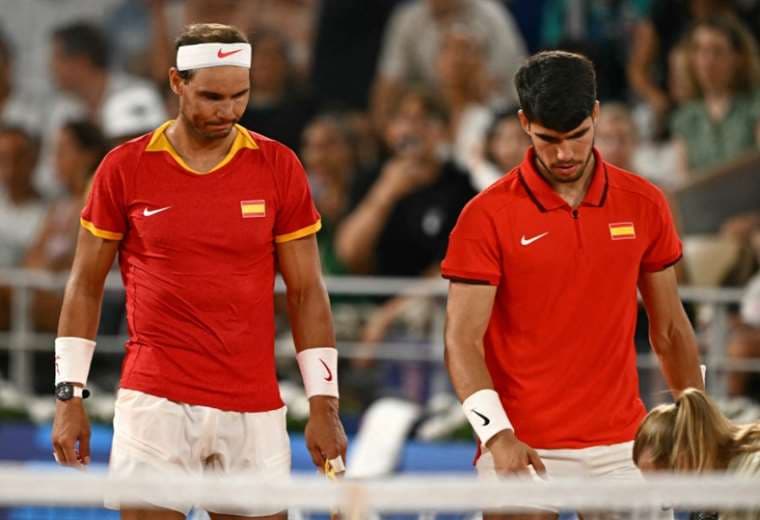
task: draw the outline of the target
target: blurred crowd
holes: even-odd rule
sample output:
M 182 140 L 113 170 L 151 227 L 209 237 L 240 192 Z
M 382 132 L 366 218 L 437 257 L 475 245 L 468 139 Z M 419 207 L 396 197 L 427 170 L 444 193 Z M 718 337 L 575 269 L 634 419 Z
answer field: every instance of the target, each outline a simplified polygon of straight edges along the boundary
M 585 53 L 596 63 L 602 112 L 596 128 L 596 145 L 606 160 L 649 178 L 669 193 L 680 191 L 760 146 L 760 0 L 56 0 L 0 0 L 0 268 L 22 267 L 64 273 L 71 265 L 83 199 L 98 162 L 114 145 L 151 130 L 177 114 L 176 99 L 168 87 L 168 70 L 174 61 L 174 39 L 185 24 L 211 21 L 235 25 L 249 35 L 253 46 L 251 99 L 240 124 L 291 146 L 303 161 L 324 226 L 318 237 L 325 274 L 436 277 L 449 234 L 464 203 L 520 162 L 530 143 L 517 120 L 518 105 L 511 78 L 530 52 L 558 48 Z M 388 363 L 385 371 L 372 370 L 376 345 L 390 338 L 418 341 L 417 332 L 431 326 L 430 306 L 418 298 L 375 299 L 356 296 L 333 299 L 339 339 L 360 343 L 360 353 L 351 360 L 356 385 L 380 377 L 397 378 L 401 392 L 418 400 L 425 394 L 424 368 Z M 681 274 L 684 284 L 754 286 L 734 318 L 727 353 L 734 358 L 760 359 L 760 200 L 756 212 L 743 212 L 725 221 L 707 249 L 710 276 L 702 276 L 700 259 L 687 257 Z M 61 300 L 60 292 L 35 291 L 29 319 L 37 331 L 54 332 Z M 737 373 L 728 391 L 760 403 L 760 374 Z M 115 333 L 124 333 L 118 302 L 105 309 L 104 320 Z M 9 328 L 9 288 L 0 287 L 0 331 Z

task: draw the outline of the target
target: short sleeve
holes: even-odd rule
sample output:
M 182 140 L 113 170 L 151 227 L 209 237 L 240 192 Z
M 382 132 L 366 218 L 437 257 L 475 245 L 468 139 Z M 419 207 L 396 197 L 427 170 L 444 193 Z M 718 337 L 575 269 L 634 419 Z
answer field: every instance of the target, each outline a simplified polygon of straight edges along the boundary
M 501 278 L 501 250 L 492 218 L 483 206 L 482 199 L 476 197 L 463 210 L 455 226 L 450 235 L 446 255 L 441 265 L 442 276 L 447 279 L 486 282 L 491 285 L 498 285 Z
M 308 235 L 316 233 L 321 227 L 320 216 L 313 202 L 305 170 L 293 152 L 289 149 L 283 146 L 277 153 L 277 158 L 275 162 L 275 174 L 278 180 L 279 201 L 274 226 L 275 243 L 281 243 L 301 238 Z
M 655 211 L 648 224 L 648 233 L 649 243 L 643 256 L 641 270 L 647 272 L 654 272 L 662 270 L 678 262 L 682 255 L 682 245 L 673 221 L 672 214 L 663 194 L 658 190 Z
M 80 215 L 80 222 L 83 227 L 97 237 L 110 240 L 121 240 L 127 231 L 128 225 L 125 197 L 124 179 L 121 174 L 121 169 L 116 155 L 112 152 L 105 156 L 95 173 L 85 206 Z

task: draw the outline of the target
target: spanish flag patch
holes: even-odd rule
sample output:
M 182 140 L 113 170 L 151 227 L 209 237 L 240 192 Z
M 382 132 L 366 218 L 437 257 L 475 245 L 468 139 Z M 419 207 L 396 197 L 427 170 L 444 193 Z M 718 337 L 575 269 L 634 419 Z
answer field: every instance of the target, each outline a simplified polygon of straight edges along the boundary
M 610 223 L 609 226 L 610 236 L 612 240 L 632 239 L 636 239 L 635 227 L 632 222 L 622 222 L 620 223 Z
M 241 202 L 241 213 L 243 218 L 258 218 L 266 216 L 266 205 L 265 200 L 246 200 Z

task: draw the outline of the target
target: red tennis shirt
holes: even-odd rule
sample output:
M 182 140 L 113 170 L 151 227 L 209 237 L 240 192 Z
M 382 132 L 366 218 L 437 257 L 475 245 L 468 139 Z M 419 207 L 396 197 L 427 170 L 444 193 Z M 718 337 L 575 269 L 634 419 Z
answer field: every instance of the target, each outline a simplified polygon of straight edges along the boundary
M 119 261 L 126 294 L 129 339 L 122 369 L 121 386 L 184 403 L 209 406 L 224 410 L 247 412 L 272 410 L 282 406 L 275 372 L 273 291 L 275 276 L 275 243 L 296 239 L 316 232 L 320 227 L 320 219 L 312 201 L 305 173 L 294 153 L 283 145 L 237 125 L 237 136 L 227 156 L 209 174 L 198 175 L 176 154 L 165 134 L 169 121 L 156 131 L 121 145 L 109 153 L 98 168 L 81 220 L 82 226 L 98 237 L 119 241 Z
M 594 149 L 595 171 L 582 204 L 573 211 L 534 168 L 534 150 L 529 148 L 523 163 L 468 203 L 452 232 L 441 272 L 445 278 L 485 282 L 498 287 L 484 342 L 486 364 L 518 438 L 537 449 L 581 448 L 631 441 L 646 411 L 639 397 L 634 333 L 637 311 L 637 283 L 641 272 L 660 271 L 680 260 L 681 247 L 666 200 L 658 188 L 642 178 L 610 165 Z

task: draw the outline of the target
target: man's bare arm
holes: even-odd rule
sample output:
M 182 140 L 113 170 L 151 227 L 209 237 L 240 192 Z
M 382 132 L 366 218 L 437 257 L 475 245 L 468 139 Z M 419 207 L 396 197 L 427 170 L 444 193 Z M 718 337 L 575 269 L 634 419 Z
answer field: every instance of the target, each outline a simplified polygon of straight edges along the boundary
M 277 244 L 277 256 L 280 270 L 287 288 L 287 307 L 294 340 L 297 351 L 317 347 L 330 347 L 335 345 L 335 337 L 333 329 L 329 298 L 322 278 L 319 254 L 315 234 L 299 239 Z
M 277 244 L 277 256 L 280 270 L 287 288 L 287 308 L 296 349 L 300 353 L 310 349 L 334 348 L 335 342 L 329 299 L 321 274 L 321 267 L 315 234 L 303 238 L 283 243 Z M 335 459 L 340 455 L 345 461 L 347 441 L 338 413 L 338 398 L 328 395 L 314 395 L 309 398 L 310 410 L 309 420 L 305 432 L 306 444 L 315 465 L 318 469 L 324 468 L 326 461 Z M 330 371 L 328 380 L 338 376 Z
M 662 371 L 674 396 L 687 387 L 704 388 L 699 363 L 699 355 L 695 335 L 679 297 L 675 271 L 673 266 L 661 271 L 641 274 L 638 283 L 649 320 L 649 333 L 652 346 L 660 361 Z
M 445 339 L 445 362 L 458 398 L 463 402 L 477 392 L 484 390 L 493 389 L 493 383 L 485 363 L 483 338 L 489 323 L 497 288 L 491 285 L 456 282 L 451 282 L 449 289 L 447 308 Z M 486 443 L 493 457 L 495 469 L 499 473 L 515 473 L 525 472 L 530 464 L 540 475 L 546 470 L 536 451 L 516 438 L 513 430 L 510 426 L 495 433 Z M 495 404 L 501 409 L 501 403 Z M 465 410 L 469 420 L 470 414 Z
M 70 276 L 66 288 L 58 326 L 58 336 L 70 336 L 91 339 L 95 338 L 99 321 L 105 280 L 118 251 L 119 241 L 103 239 L 95 236 L 85 229 L 80 229 L 75 256 Z
M 449 289 L 447 308 L 445 338 L 445 361 L 453 385 L 460 402 L 478 390 L 493 388 L 493 384 L 484 359 L 483 338 L 489 322 L 497 288 L 491 285 L 451 282 Z
M 66 289 L 58 327 L 58 336 L 92 339 L 96 336 L 99 319 L 105 280 L 117 252 L 119 242 L 96 237 L 84 229 L 80 229 L 74 262 Z M 74 466 L 90 463 L 90 425 L 80 397 L 66 401 L 56 400 L 56 409 L 51 439 L 56 459 L 60 464 Z

